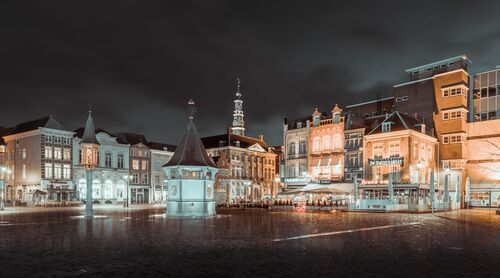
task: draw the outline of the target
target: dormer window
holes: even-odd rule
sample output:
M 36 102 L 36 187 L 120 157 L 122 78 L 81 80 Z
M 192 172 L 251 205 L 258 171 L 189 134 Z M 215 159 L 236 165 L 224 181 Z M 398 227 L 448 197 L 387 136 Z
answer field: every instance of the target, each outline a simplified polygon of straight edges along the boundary
M 220 140 L 222 141 L 219 141 L 219 147 L 224 147 L 224 141 Z
M 235 141 L 235 143 L 236 147 L 240 147 L 240 141 Z
M 335 112 L 333 115 L 334 124 L 335 123 L 339 123 L 340 121 L 340 114 L 339 112 Z
M 319 116 L 315 116 L 313 119 L 313 123 L 314 127 L 315 127 L 319 126 L 319 122 L 320 118 Z
M 302 122 L 297 122 L 297 128 L 302 128 Z
M 391 132 L 391 124 L 393 123 L 389 122 L 385 122 L 383 123 L 382 124 L 382 131 L 383 133 L 387 132 Z

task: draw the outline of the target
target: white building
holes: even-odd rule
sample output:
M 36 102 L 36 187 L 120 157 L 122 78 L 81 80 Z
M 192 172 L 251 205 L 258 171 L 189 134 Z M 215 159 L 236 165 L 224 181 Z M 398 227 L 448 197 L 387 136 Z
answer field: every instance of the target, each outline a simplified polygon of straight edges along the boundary
M 150 147 L 151 155 L 151 185 L 153 190 L 152 203 L 166 203 L 168 190 L 165 171 L 163 170 L 163 166 L 170 160 L 173 155 L 176 148 L 174 145 L 172 145 L 154 142 L 149 142 L 146 144 Z
M 193 122 L 194 114 L 194 103 L 191 99 L 189 102 L 190 113 L 187 128 L 173 156 L 164 167 L 168 182 L 167 215 L 172 216 L 190 217 L 193 216 L 211 216 L 216 214 L 215 207 L 215 177 L 218 170 L 215 164 L 208 155 L 199 137 Z
M 12 171 L 6 178 L 6 196 L 7 203 L 22 205 L 31 205 L 46 201 L 69 201 L 75 198 L 75 190 L 72 178 L 72 142 L 73 132 L 64 130 L 62 126 L 53 117 L 49 116 L 35 120 L 18 124 L 10 129 L 9 133 L 3 137 L 6 144 L 6 166 Z
M 284 170 L 281 174 L 284 184 L 286 190 L 290 190 L 299 189 L 305 186 L 308 182 L 309 177 L 308 172 L 309 141 L 310 135 L 310 117 L 299 119 L 289 121 L 284 118 L 283 135 L 284 157 Z
M 118 142 L 116 137 L 101 129 L 96 129 L 96 137 L 100 145 L 98 149 L 99 155 L 98 166 L 93 172 L 93 199 L 95 204 L 122 204 L 125 199 L 131 194 L 127 194 L 129 170 L 129 145 Z M 86 192 L 86 171 L 80 164 L 80 142 L 85 129 L 81 128 L 75 131 L 75 136 L 73 139 L 73 153 L 74 181 L 77 185 L 78 191 L 77 198 L 80 200 L 85 200 Z

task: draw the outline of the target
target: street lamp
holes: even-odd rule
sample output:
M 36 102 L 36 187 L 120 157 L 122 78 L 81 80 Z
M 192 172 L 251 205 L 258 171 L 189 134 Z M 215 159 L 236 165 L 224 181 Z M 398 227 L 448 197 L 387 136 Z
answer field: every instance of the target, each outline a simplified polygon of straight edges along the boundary
M 132 175 L 127 175 L 129 174 L 123 176 L 123 178 L 127 181 L 126 185 L 127 185 L 126 191 L 126 195 L 123 202 L 123 206 L 125 207 L 129 207 L 129 188 L 130 180 L 132 179 Z
M 10 174 L 9 175 L 13 172 L 10 169 L 4 166 L 0 167 L 0 172 L 2 176 L 0 180 L 0 211 L 3 211 L 5 206 L 4 199 L 5 176 L 6 174 Z
M 85 218 L 93 218 L 93 185 L 93 171 L 98 165 L 98 151 L 99 143 L 95 135 L 95 130 L 93 121 L 91 116 L 91 112 L 89 109 L 89 114 L 87 120 L 83 136 L 81 142 L 81 165 L 85 168 L 86 172 L 86 186 L 87 190 L 86 195 L 86 203 Z

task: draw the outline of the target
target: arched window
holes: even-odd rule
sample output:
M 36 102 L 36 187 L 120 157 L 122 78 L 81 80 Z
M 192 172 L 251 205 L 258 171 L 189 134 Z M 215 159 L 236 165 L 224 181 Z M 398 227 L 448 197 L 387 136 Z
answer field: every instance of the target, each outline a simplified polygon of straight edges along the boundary
M 82 200 L 86 199 L 86 180 L 84 179 L 80 179 L 78 183 L 78 187 L 79 199 Z
M 117 196 L 116 194 L 117 199 L 122 199 L 124 198 L 125 182 L 121 180 L 117 182 Z
M 101 194 L 101 185 L 99 180 L 95 180 L 93 181 L 92 192 L 93 198 L 100 198 Z
M 330 136 L 326 135 L 322 137 L 322 150 L 327 150 L 331 149 L 331 145 L 330 138 L 331 140 Z
M 112 198 L 112 189 L 113 185 L 111 179 L 110 181 L 109 179 L 105 181 L 104 190 L 104 198 L 108 199 Z

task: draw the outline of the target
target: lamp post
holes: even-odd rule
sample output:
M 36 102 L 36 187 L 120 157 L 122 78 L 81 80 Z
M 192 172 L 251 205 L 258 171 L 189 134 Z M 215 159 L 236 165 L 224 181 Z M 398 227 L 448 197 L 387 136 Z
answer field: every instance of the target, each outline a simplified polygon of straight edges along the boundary
M 93 198 L 92 194 L 93 176 L 93 170 L 97 167 L 98 163 L 98 149 L 99 143 L 95 135 L 95 130 L 93 122 L 91 115 L 91 111 L 89 109 L 89 114 L 87 120 L 83 136 L 81 142 L 80 141 L 82 154 L 81 157 L 81 165 L 85 168 L 86 172 L 86 203 L 85 218 L 93 218 Z
M 445 176 L 444 191 L 444 195 L 443 200 L 446 205 L 447 209 L 449 209 L 449 188 L 450 170 L 449 168 L 445 168 Z
M 127 174 L 122 177 L 126 180 L 126 193 L 125 197 L 123 201 L 123 207 L 129 207 L 129 195 L 130 197 L 129 190 L 129 186 L 131 178 L 132 180 L 132 175 Z
M 4 198 L 5 192 L 5 176 L 6 174 L 10 174 L 12 171 L 6 167 L 5 166 L 1 166 L 3 167 L 0 167 L 0 173 L 2 176 L 0 180 L 0 211 L 3 211 L 5 206 Z

